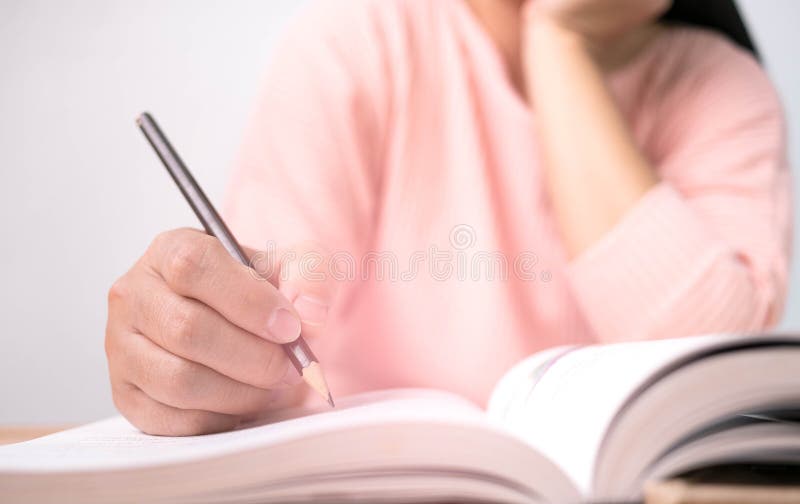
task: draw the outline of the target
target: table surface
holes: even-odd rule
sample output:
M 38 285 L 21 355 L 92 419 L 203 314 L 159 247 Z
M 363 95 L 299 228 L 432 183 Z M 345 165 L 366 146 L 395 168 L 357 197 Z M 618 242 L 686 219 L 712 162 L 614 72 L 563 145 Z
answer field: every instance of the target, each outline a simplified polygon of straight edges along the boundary
M 57 426 L 51 425 L 45 425 L 41 426 L 4 426 L 0 427 L 0 445 L 14 443 L 32 439 L 53 433 L 73 427 L 73 425 L 61 425 Z
M 747 483 L 740 483 L 748 474 L 735 472 L 728 472 L 726 477 L 701 475 L 686 479 L 678 479 L 650 484 L 645 490 L 645 504 L 744 504 L 757 502 L 767 504 L 800 504 L 800 479 L 794 482 L 796 470 L 789 475 L 791 485 L 780 479 L 776 485 L 767 485 L 765 480 L 753 485 L 751 477 Z M 0 445 L 29 440 L 73 427 L 72 425 L 46 426 L 0 426 Z

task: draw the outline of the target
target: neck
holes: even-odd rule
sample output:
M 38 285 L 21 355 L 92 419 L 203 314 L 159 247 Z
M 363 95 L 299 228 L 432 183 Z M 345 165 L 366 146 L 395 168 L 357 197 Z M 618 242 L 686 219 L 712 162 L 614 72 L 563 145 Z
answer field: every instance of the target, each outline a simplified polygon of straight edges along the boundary
M 525 0 L 466 0 L 467 4 L 487 34 L 492 40 L 503 59 L 507 69 L 509 78 L 516 89 L 521 92 L 524 88 L 521 51 L 522 43 L 522 7 Z
M 522 69 L 522 10 L 525 0 L 466 0 L 467 4 L 497 48 L 505 63 L 512 83 L 520 90 L 524 88 L 524 81 Z M 593 57 L 603 72 L 610 72 L 623 66 L 634 58 L 659 32 L 660 26 L 654 23 L 649 23 L 637 27 L 623 34 L 607 40 L 593 42 L 590 49 Z
M 610 72 L 624 66 L 631 61 L 660 33 L 662 26 L 656 23 L 649 23 L 637 27 L 624 34 L 611 39 L 590 44 L 593 58 L 604 73 Z

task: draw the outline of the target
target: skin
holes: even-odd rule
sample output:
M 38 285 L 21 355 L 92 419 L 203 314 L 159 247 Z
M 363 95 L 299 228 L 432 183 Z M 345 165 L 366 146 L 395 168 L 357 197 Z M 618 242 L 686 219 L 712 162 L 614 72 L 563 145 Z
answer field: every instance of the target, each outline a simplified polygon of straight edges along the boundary
M 295 339 L 300 331 L 312 341 L 323 329 L 334 291 L 330 281 L 302 275 L 296 262 L 284 265 L 280 254 L 266 255 L 247 249 L 258 272 L 233 260 L 217 240 L 197 230 L 179 229 L 159 234 L 135 265 L 112 286 L 108 295 L 108 318 L 105 344 L 114 401 L 120 412 L 145 433 L 164 435 L 192 435 L 227 430 L 263 412 L 300 403 L 306 391 L 279 344 Z M 606 233 L 641 196 L 658 181 L 655 170 L 637 148 L 628 127 L 604 85 L 603 74 L 627 62 L 657 34 L 659 28 L 653 21 L 670 3 L 666 0 L 472 0 L 468 2 L 507 63 L 509 81 L 537 113 L 539 141 L 544 151 L 546 184 L 567 254 L 574 257 Z M 269 325 L 278 309 L 287 310 L 289 318 L 280 331 Z M 313 244 L 294 247 L 297 257 L 310 250 L 324 257 Z M 316 265 L 318 273 L 326 271 L 324 260 Z
M 282 254 L 267 254 L 245 249 L 256 269 L 245 267 L 230 257 L 218 240 L 194 229 L 179 229 L 160 234 L 129 271 L 114 283 L 108 294 L 108 318 L 105 344 L 114 401 L 119 411 L 143 432 L 162 435 L 190 435 L 228 430 L 262 412 L 298 404 L 307 391 L 279 344 L 296 339 L 302 327 L 303 336 L 313 342 L 323 328 L 332 291 L 326 279 L 301 273 L 298 261 L 280 263 Z M 283 331 L 270 328 L 271 317 L 279 309 L 286 309 L 297 325 L 283 324 Z M 293 249 L 298 258 L 315 249 L 312 245 Z M 323 262 L 318 262 L 317 272 L 327 271 Z
M 526 99 L 537 115 L 539 141 L 543 150 L 546 185 L 562 240 L 568 257 L 575 257 L 609 231 L 636 202 L 644 194 L 658 182 L 657 172 L 639 150 L 629 128 L 605 85 L 604 74 L 628 62 L 656 36 L 660 29 L 654 20 L 670 6 L 670 0 L 470 0 L 469 4 L 496 44 L 506 63 L 510 81 L 520 95 Z

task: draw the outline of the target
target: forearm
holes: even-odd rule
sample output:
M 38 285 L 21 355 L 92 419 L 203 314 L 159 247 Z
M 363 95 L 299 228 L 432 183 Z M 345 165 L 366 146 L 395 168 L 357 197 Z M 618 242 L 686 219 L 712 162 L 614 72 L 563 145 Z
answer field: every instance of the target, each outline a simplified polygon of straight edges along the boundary
M 548 20 L 532 20 L 528 25 L 526 63 L 529 77 L 527 90 L 536 113 L 540 143 L 543 153 L 546 186 L 567 253 L 572 257 L 579 254 L 614 226 L 633 204 L 658 181 L 654 169 L 638 149 L 627 124 L 607 88 L 600 68 L 584 41 L 580 37 Z

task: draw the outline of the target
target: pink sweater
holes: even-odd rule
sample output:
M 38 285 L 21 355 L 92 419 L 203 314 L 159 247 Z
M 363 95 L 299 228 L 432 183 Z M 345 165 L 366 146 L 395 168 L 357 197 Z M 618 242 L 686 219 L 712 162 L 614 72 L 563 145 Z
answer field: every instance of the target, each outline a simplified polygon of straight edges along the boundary
M 515 93 L 505 75 L 498 52 L 462 0 L 354 0 L 319 2 L 298 19 L 275 55 L 230 185 L 225 215 L 244 244 L 263 249 L 272 241 L 281 248 L 312 239 L 333 251 L 341 286 L 325 336 L 313 344 L 336 394 L 396 386 L 442 387 L 484 404 L 498 376 L 524 356 L 553 345 L 670 337 L 710 332 L 761 330 L 779 319 L 786 291 L 790 228 L 789 180 L 781 105 L 763 70 L 752 57 L 716 34 L 692 28 L 671 28 L 607 81 L 642 148 L 657 169 L 661 179 L 609 233 L 573 261 L 566 258 L 543 187 L 534 112 Z

